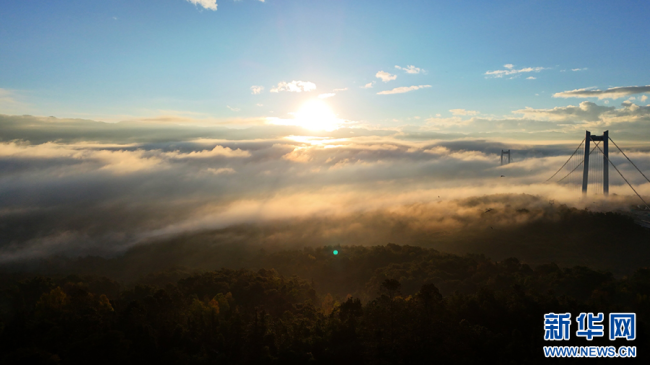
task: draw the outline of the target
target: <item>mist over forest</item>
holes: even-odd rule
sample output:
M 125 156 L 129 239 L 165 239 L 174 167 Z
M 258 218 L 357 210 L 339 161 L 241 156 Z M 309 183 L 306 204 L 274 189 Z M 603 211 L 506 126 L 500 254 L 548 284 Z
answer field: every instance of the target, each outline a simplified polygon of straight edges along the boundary
M 610 198 L 605 200 L 592 186 L 591 194 L 584 200 L 575 185 L 545 183 L 580 141 L 572 132 L 564 132 L 562 139 L 576 139 L 572 144 L 520 143 L 494 142 L 494 135 L 490 139 L 460 138 L 447 131 L 432 141 L 403 132 L 359 127 L 316 133 L 294 126 L 262 125 L 237 129 L 179 121 L 138 121 L 130 123 L 108 123 L 86 120 L 0 115 L 0 167 L 3 173 L 0 182 L 0 262 L 48 257 L 52 255 L 112 257 L 147 242 L 164 242 L 176 236 L 192 236 L 215 230 L 223 243 L 235 242 L 272 248 L 326 245 L 370 245 L 391 242 L 437 248 L 450 252 L 471 252 L 470 245 L 501 258 L 513 246 L 515 231 L 535 231 L 535 224 L 562 219 L 564 206 L 599 212 L 628 212 L 641 203 L 612 170 Z M 641 195 L 649 193 L 650 185 L 620 155 L 611 156 Z M 650 167 L 649 147 L 630 139 L 628 154 L 643 170 Z M 499 167 L 499 155 L 502 149 L 512 150 L 513 163 Z M 502 237 L 502 250 L 498 251 L 496 242 Z M 533 233 L 526 241 L 537 242 Z M 522 249 L 522 255 L 535 256 Z
M 133 363 L 153 360 L 163 363 L 328 363 L 407 364 L 430 359 L 430 350 L 446 362 L 475 362 L 492 344 L 499 344 L 491 357 L 502 362 L 515 357 L 534 362 L 540 359 L 539 324 L 544 313 L 555 311 L 634 311 L 639 314 L 639 348 L 647 346 L 646 336 L 650 229 L 640 224 L 642 204 L 621 179 L 612 176 L 611 195 L 605 199 L 592 184 L 588 196 L 582 196 L 577 185 L 545 182 L 574 149 L 574 132 L 564 132 L 565 143 L 496 141 L 495 135 L 457 135 L 448 130 L 438 134 L 355 127 L 317 133 L 296 126 L 258 125 L 237 129 L 173 119 L 110 123 L 87 120 L 2 115 L 0 142 L 0 345 L 6 363 L 84 363 L 101 353 L 106 363 Z M 650 167 L 650 151 L 646 145 L 630 137 L 628 154 L 643 168 Z M 619 155 L 611 156 L 644 196 L 650 187 Z M 512 164 L 498 164 L 503 149 L 512 151 Z M 549 124 L 548 138 L 558 125 Z

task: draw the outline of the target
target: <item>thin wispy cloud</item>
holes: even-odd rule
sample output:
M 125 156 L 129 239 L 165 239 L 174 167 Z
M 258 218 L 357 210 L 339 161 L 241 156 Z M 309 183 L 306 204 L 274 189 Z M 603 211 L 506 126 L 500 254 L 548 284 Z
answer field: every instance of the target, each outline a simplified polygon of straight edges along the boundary
M 201 6 L 206 9 L 216 11 L 218 6 L 216 0 L 185 0 L 195 5 L 197 5 Z
M 363 86 L 361 86 L 361 88 L 368 89 L 368 88 L 372 88 L 374 83 L 375 82 L 372 82 L 368 83 Z
M 11 91 L 6 89 L 0 88 L 0 105 L 16 104 L 17 102 L 15 98 L 15 94 Z
M 477 111 L 468 110 L 464 109 L 452 109 L 450 110 L 449 110 L 453 115 L 470 116 L 479 114 L 479 112 Z
M 402 87 L 398 87 L 391 90 L 388 90 L 377 93 L 377 95 L 384 95 L 397 94 L 406 93 L 412 91 L 418 90 L 424 88 L 428 88 L 432 86 L 430 85 L 416 85 L 418 86 Z
M 394 75 L 389 73 L 382 70 L 382 71 L 377 72 L 375 76 L 378 78 L 379 78 L 384 82 L 388 82 L 397 78 L 397 75 Z
M 23 97 L 14 91 L 6 89 L 0 88 L 0 113 L 16 112 L 20 112 L 30 105 L 22 101 Z
M 539 72 L 545 69 L 544 67 L 527 67 L 519 69 L 516 69 L 513 64 L 505 64 L 503 70 L 499 70 L 489 71 L 485 72 L 486 77 L 497 78 L 502 78 L 506 76 L 512 76 L 510 77 L 518 76 L 521 74 L 533 72 Z
M 610 88 L 605 90 L 601 90 L 590 88 L 579 89 L 555 93 L 552 97 L 561 98 L 587 98 L 594 97 L 600 99 L 618 99 L 630 95 L 650 92 L 650 84 L 645 86 L 638 86 L 616 87 Z
M 258 86 L 254 85 L 250 87 L 251 91 L 252 94 L 257 95 L 255 94 L 260 94 L 264 89 L 264 87 L 262 86 Z
M 571 69 L 571 71 L 577 72 L 578 71 L 585 71 L 589 68 L 573 68 L 575 69 Z
M 412 65 L 408 65 L 407 67 L 401 67 L 397 65 L 395 65 L 395 68 L 401 70 L 402 70 L 409 74 L 418 74 L 424 71 L 420 68 L 416 67 Z
M 332 97 L 336 95 L 336 93 L 323 93 L 325 94 L 321 94 L 317 97 L 323 99 Z
M 334 89 L 333 91 L 337 92 L 342 91 L 347 91 L 348 89 L 347 87 L 345 88 Z
M 530 80 L 535 80 L 536 78 L 537 77 L 530 76 L 525 79 Z
M 307 92 L 312 91 L 316 89 L 316 85 L 311 82 L 298 81 L 294 80 L 292 82 L 288 83 L 284 81 L 280 82 L 277 86 L 271 89 L 270 92 L 277 93 L 282 91 L 291 92 Z
M 232 111 L 237 112 L 241 110 L 240 108 L 230 107 L 232 106 L 227 106 L 228 109 Z

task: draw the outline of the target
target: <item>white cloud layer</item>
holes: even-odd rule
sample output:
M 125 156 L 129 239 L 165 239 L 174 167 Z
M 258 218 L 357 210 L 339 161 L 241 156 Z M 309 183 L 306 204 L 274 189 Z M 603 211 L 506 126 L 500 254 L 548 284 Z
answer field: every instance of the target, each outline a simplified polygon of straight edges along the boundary
M 402 70 L 409 74 L 418 74 L 422 72 L 423 70 L 412 65 L 408 65 L 407 67 L 401 67 L 397 65 L 395 65 L 396 70 L 397 69 Z
M 650 92 L 650 84 L 645 86 L 638 86 L 616 87 L 610 88 L 605 90 L 601 90 L 590 88 L 579 89 L 555 93 L 553 96 L 557 98 L 584 98 L 595 97 L 601 100 L 604 99 L 618 99 L 630 95 Z
M 294 80 L 292 82 L 288 83 L 284 81 L 280 82 L 277 86 L 271 89 L 270 92 L 277 93 L 282 91 L 293 92 L 308 92 L 316 89 L 316 85 L 311 82 L 298 81 Z
M 215 0 L 186 0 L 189 2 L 196 5 L 199 5 L 206 9 L 216 11 L 217 9 L 217 1 Z
M 377 93 L 379 95 L 384 95 L 397 94 L 404 93 L 424 88 L 428 88 L 432 86 L 430 85 L 416 85 L 418 86 L 413 85 L 415 86 L 405 87 L 398 87 L 391 90 L 388 90 Z
M 382 70 L 382 71 L 377 72 L 375 76 L 378 78 L 379 78 L 384 82 L 388 82 L 397 78 L 397 75 L 393 75 L 389 73 Z
M 501 70 L 489 71 L 485 72 L 486 77 L 501 78 L 506 76 L 510 76 L 514 77 L 518 76 L 523 73 L 539 72 L 545 69 L 544 67 L 528 67 L 519 69 L 515 69 L 513 64 L 508 64 L 504 65 L 505 69 Z
M 318 97 L 322 99 L 328 98 L 332 97 L 336 95 L 336 93 L 323 93 L 325 94 L 320 94 Z

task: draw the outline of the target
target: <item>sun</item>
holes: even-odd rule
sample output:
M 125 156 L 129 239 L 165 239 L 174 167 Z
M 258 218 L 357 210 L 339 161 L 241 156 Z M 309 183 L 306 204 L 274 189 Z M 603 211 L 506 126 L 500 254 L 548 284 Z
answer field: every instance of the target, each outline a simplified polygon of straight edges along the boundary
M 297 112 L 293 113 L 295 124 L 310 130 L 318 131 L 322 130 L 327 131 L 338 129 L 342 121 L 336 117 L 336 115 L 326 103 L 320 100 L 310 100 L 303 104 Z

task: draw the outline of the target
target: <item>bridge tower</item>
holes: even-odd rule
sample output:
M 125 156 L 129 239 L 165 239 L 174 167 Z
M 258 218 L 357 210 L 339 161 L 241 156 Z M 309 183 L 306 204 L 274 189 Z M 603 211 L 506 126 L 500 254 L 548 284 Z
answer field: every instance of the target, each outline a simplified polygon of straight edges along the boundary
M 511 162 L 510 151 L 511 150 L 504 151 L 503 149 L 501 152 L 501 165 L 509 164 Z M 507 156 L 507 160 L 503 158 Z
M 609 141 L 608 131 L 605 131 L 602 136 L 591 135 L 590 131 L 586 131 L 583 170 L 582 193 L 587 194 L 589 167 L 589 156 L 591 151 L 590 146 L 590 141 L 603 141 L 603 193 L 606 197 L 609 192 L 609 172 L 608 139 Z

